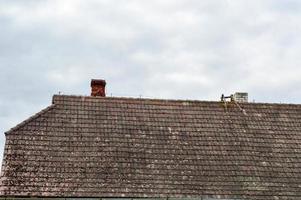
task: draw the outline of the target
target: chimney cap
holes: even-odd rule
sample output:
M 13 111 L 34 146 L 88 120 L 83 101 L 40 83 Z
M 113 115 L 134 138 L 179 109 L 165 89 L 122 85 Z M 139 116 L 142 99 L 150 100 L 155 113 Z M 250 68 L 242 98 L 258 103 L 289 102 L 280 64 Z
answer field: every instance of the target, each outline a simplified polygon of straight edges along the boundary
M 98 85 L 105 86 L 106 85 L 106 81 L 102 79 L 92 79 L 91 82 L 91 86 Z

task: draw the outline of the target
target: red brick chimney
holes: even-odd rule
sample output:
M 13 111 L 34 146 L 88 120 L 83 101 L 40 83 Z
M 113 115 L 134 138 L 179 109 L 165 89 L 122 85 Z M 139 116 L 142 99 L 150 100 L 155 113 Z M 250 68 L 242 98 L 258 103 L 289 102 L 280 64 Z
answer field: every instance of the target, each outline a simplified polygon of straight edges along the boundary
M 106 81 L 101 79 L 92 79 L 91 82 L 91 96 L 98 96 L 105 97 L 106 95 L 105 96 L 105 91 Z

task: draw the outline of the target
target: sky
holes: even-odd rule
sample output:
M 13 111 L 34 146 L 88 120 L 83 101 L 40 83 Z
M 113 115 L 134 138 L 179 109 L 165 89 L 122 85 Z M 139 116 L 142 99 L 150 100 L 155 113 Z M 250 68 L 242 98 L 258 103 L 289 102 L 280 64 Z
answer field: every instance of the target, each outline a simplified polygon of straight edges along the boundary
M 0 160 L 3 153 L 5 139 L 4 132 L 51 104 L 53 94 L 90 95 L 90 79 L 95 78 L 105 79 L 107 83 L 107 95 L 114 96 L 174 99 L 219 100 L 222 93 L 228 95 L 238 92 L 249 92 L 249 101 L 256 102 L 281 103 L 301 103 L 301 0 L 295 0 L 136 0 L 0 0 Z

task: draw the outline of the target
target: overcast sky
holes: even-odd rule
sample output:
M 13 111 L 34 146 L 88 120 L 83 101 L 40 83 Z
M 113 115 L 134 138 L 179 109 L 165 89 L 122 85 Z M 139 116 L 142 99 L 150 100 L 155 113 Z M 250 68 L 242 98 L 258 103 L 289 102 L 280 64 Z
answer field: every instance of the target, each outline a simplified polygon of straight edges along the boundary
M 4 132 L 50 104 L 52 96 L 60 91 L 64 94 L 90 95 L 90 78 L 106 78 L 108 95 L 123 96 L 178 99 L 219 100 L 222 93 L 228 95 L 238 91 L 248 92 L 250 101 L 263 102 L 301 103 L 301 0 L 130 0 L 0 0 L 0 150 L 1 157 L 4 144 Z

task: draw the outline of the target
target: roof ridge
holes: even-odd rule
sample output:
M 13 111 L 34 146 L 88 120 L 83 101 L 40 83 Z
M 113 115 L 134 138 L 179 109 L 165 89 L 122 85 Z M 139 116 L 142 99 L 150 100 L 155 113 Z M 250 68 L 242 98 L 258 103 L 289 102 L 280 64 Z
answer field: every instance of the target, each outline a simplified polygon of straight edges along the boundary
M 6 135 L 9 134 L 14 131 L 15 131 L 24 126 L 33 120 L 37 118 L 43 114 L 47 112 L 56 106 L 54 105 L 56 104 L 53 104 L 45 108 L 28 118 L 15 126 L 9 130 L 3 133 Z
M 153 101 L 172 102 L 193 102 L 198 103 L 196 102 L 211 103 L 220 103 L 220 101 L 204 100 L 183 99 L 168 99 L 154 98 L 130 97 L 123 97 L 105 96 L 107 97 L 93 96 L 75 95 L 59 95 L 55 94 L 54 96 L 53 94 L 53 104 L 56 104 L 57 100 L 57 98 L 63 97 L 72 98 L 76 98 L 93 99 L 110 100 L 134 100 L 149 101 Z
M 179 102 L 204 103 L 220 103 L 221 101 L 217 100 L 215 101 L 211 100 L 207 100 L 187 99 L 167 99 L 155 98 L 151 98 L 145 97 L 147 98 L 133 97 L 118 97 L 110 96 L 102 97 L 96 96 L 74 95 L 62 95 L 55 94 L 53 97 L 52 103 L 55 104 L 56 104 L 57 98 L 63 97 L 72 98 L 96 99 L 100 99 L 104 100 L 105 99 L 110 100 L 108 99 L 117 100 L 133 100 L 152 101 L 172 102 Z M 301 106 L 301 103 L 278 103 L 260 102 L 239 102 L 239 104 L 244 105 L 252 104 L 259 105 L 265 105 L 276 106 L 280 105 L 289 106 Z

